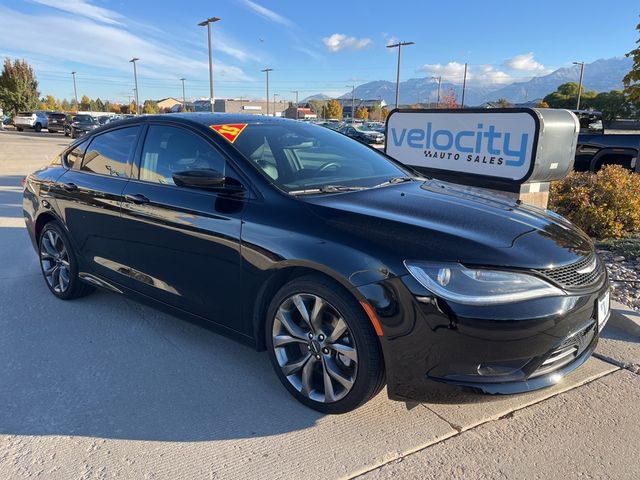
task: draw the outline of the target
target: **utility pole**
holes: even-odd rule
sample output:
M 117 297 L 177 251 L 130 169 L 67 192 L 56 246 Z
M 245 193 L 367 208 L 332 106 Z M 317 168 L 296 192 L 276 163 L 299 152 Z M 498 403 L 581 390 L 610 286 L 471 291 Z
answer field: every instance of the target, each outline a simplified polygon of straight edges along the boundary
M 71 72 L 73 79 L 74 90 L 74 94 L 76 109 L 76 113 L 78 112 L 79 108 L 78 100 L 77 97 L 76 78 L 75 79 L 76 72 L 74 71 L 72 72 Z
M 211 24 L 221 20 L 219 17 L 212 17 L 202 22 L 198 23 L 198 26 L 206 26 L 208 35 L 209 71 L 210 95 L 210 108 L 211 112 L 214 112 L 214 85 L 212 53 L 211 30 Z
M 185 84 L 185 79 L 186 78 L 181 78 L 182 86 L 183 100 L 182 111 L 185 112 L 187 107 L 186 106 Z
M 437 99 L 437 103 L 436 108 L 439 108 L 440 99 L 441 85 L 442 76 L 439 76 L 435 77 L 431 77 L 431 79 L 435 79 L 438 80 Z
M 576 110 L 579 110 L 580 108 L 581 92 L 582 88 L 584 69 L 585 63 L 586 62 L 583 61 L 579 62 L 573 62 L 573 64 L 578 65 L 580 65 L 580 71 L 579 86 L 577 96 L 577 101 Z
M 467 69 L 468 64 L 465 61 L 464 71 L 463 84 L 462 93 L 461 108 L 464 108 L 465 94 L 466 87 Z
M 399 92 L 400 76 L 401 54 L 401 50 L 402 46 L 407 46 L 415 44 L 415 42 L 399 42 L 395 44 L 387 45 L 387 48 L 398 48 L 397 71 L 396 85 L 396 89 L 395 108 L 398 108 L 399 104 Z
M 266 113 L 268 117 L 269 115 L 269 72 L 274 70 L 270 68 L 266 68 L 260 71 L 266 73 L 266 97 L 267 111 Z
M 130 60 L 130 62 L 134 64 L 133 65 L 134 74 L 135 92 L 136 111 L 136 115 L 140 115 L 139 100 L 139 94 L 138 90 L 137 77 L 136 63 L 140 59 L 135 57 Z

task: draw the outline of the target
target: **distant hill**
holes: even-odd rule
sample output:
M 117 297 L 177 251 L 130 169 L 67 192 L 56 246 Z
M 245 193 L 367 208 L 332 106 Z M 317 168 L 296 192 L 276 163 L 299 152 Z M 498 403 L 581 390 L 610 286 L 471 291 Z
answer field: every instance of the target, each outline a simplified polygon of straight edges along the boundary
M 311 100 L 327 100 L 333 98 L 329 96 L 321 93 L 317 94 L 311 95 L 307 97 L 306 97 L 299 102 L 304 103 L 305 103 Z
M 570 67 L 561 68 L 549 74 L 536 77 L 524 82 L 517 82 L 507 85 L 481 86 L 471 82 L 467 86 L 465 96 L 465 105 L 479 105 L 486 102 L 504 98 L 514 103 L 520 103 L 530 100 L 541 98 L 554 91 L 561 84 L 572 81 L 578 82 L 580 66 L 574 65 Z M 632 66 L 632 59 L 624 57 L 615 57 L 608 59 L 601 59 L 585 65 L 583 84 L 587 90 L 606 91 L 623 88 L 622 79 Z M 437 97 L 437 82 L 429 77 L 408 79 L 400 84 L 400 104 L 406 104 L 435 102 Z M 391 105 L 395 104 L 395 82 L 377 80 L 357 86 L 355 90 L 355 98 L 374 99 L 381 98 Z M 450 90 L 454 90 L 460 102 L 462 88 L 461 84 L 441 83 L 441 95 Z M 347 92 L 341 98 L 351 98 L 351 92 Z M 319 98 L 321 94 L 311 97 Z M 326 100 L 327 96 L 322 95 Z

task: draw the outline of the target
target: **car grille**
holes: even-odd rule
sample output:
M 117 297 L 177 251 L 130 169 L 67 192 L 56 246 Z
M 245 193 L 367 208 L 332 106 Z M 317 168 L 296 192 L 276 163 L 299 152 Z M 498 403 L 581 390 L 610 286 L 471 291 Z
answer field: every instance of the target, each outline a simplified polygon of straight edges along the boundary
M 562 287 L 568 289 L 577 289 L 590 286 L 598 282 L 603 272 L 603 267 L 602 263 L 597 255 L 593 254 L 579 261 L 572 264 L 560 267 L 547 269 L 539 269 L 535 271 Z M 592 269 L 588 268 L 595 263 Z
M 595 335 L 596 327 L 596 323 L 594 322 L 586 327 L 571 335 L 562 342 L 562 344 L 553 350 L 536 370 L 531 374 L 530 378 L 536 377 L 551 372 L 568 364 L 581 355 L 588 347 L 591 343 Z

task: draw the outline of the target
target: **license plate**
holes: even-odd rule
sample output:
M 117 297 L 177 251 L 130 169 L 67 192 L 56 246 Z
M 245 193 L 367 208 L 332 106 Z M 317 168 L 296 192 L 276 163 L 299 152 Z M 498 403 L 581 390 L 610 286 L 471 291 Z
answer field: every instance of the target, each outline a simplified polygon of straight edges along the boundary
M 608 290 L 604 296 L 597 300 L 597 312 L 598 330 L 601 331 L 608 319 L 610 315 L 610 294 Z

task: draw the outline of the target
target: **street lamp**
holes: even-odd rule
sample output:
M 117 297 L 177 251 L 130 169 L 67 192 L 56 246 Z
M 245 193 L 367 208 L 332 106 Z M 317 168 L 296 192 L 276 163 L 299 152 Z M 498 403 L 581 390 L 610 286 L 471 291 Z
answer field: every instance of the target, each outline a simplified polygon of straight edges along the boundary
M 437 103 L 436 108 L 439 108 L 440 98 L 441 84 L 442 76 L 438 76 L 436 77 L 434 76 L 430 79 L 438 80 L 437 99 Z
M 387 45 L 387 48 L 398 48 L 397 72 L 396 91 L 395 108 L 398 108 L 399 102 L 399 91 L 400 75 L 401 53 L 401 49 L 403 46 L 407 46 L 415 44 L 415 42 L 398 42 L 398 43 Z
M 464 69 L 463 84 L 462 91 L 461 108 L 464 108 L 465 95 L 466 89 L 467 71 L 468 65 L 466 61 L 464 65 Z
M 79 108 L 79 106 L 77 96 L 76 79 L 75 74 L 76 76 L 76 71 L 72 71 L 74 72 L 71 72 L 73 78 L 74 92 L 75 101 L 76 109 L 76 113 L 78 112 Z
M 217 17 L 211 17 L 206 20 L 197 24 L 200 26 L 206 26 L 208 34 L 209 70 L 210 92 L 210 106 L 211 112 L 214 112 L 214 95 L 213 72 L 212 54 L 211 31 L 211 24 L 216 22 L 221 19 Z
M 582 88 L 583 78 L 585 64 L 584 60 L 579 62 L 573 62 L 574 65 L 580 65 L 580 72 L 579 85 L 577 97 L 577 101 L 576 110 L 580 109 L 581 92 Z
M 180 80 L 182 83 L 183 102 L 182 109 L 183 112 L 186 111 L 186 104 L 185 85 L 185 78 L 181 78 Z
M 270 68 L 266 68 L 260 71 L 266 73 L 266 97 L 267 111 L 266 113 L 268 117 L 269 115 L 269 72 L 273 71 L 274 70 Z
M 137 79 L 137 75 L 136 62 L 140 59 L 135 57 L 130 60 L 129 61 L 134 64 L 133 65 L 134 74 L 135 92 L 136 111 L 136 115 L 140 115 L 139 108 L 139 97 Z
M 355 117 L 354 107 L 355 103 L 355 85 L 346 85 L 346 87 L 350 87 L 352 88 L 352 92 L 351 119 L 352 124 L 353 124 Z

